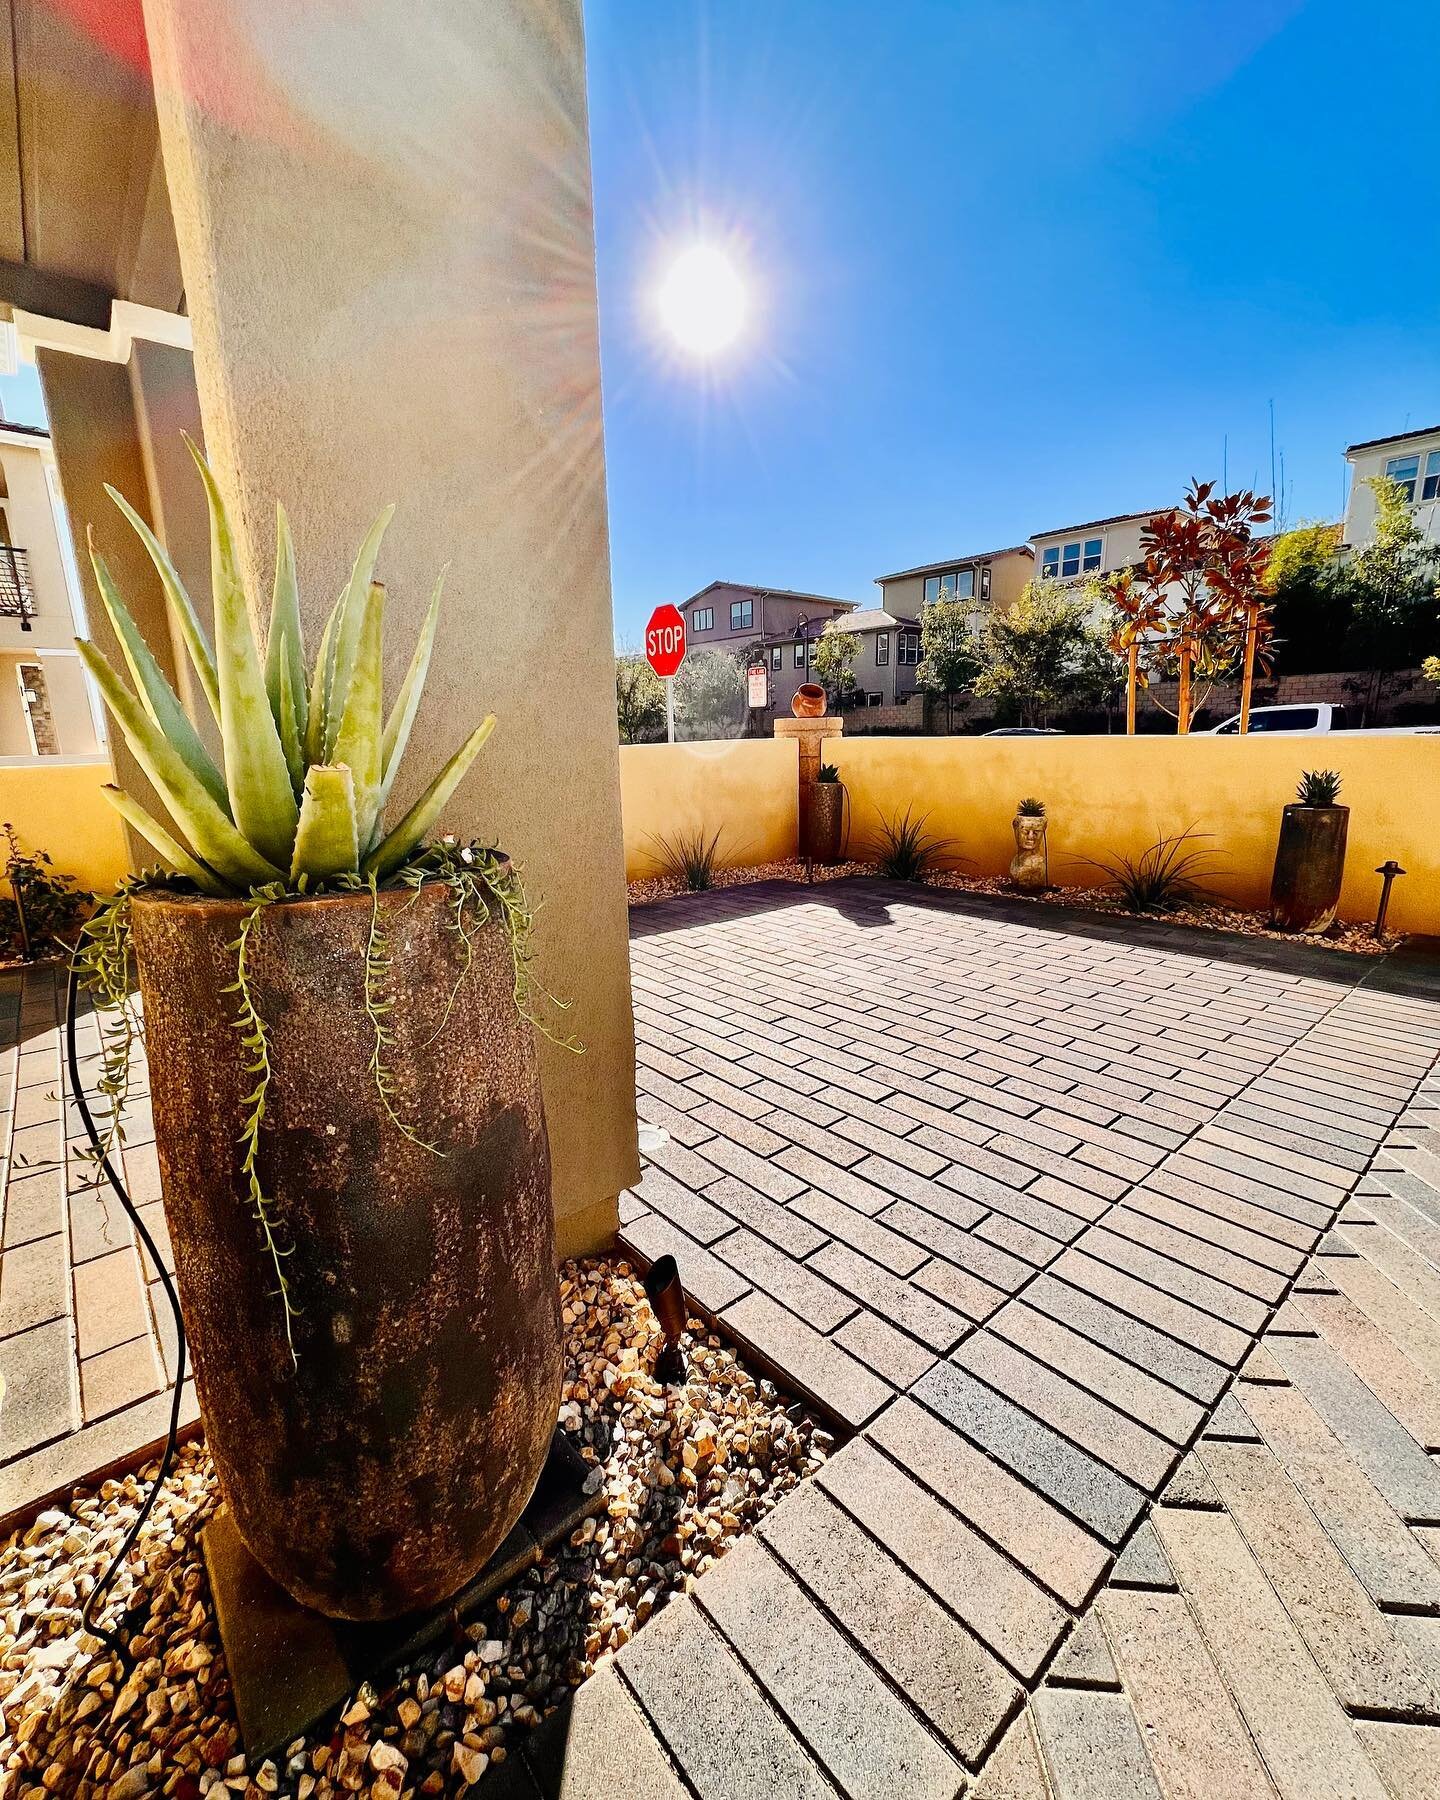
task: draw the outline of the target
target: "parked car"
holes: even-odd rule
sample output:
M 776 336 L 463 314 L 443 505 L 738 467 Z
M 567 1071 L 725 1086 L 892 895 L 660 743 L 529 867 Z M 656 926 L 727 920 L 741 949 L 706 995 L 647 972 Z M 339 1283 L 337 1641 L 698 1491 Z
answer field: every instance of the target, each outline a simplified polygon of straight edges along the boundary
M 1020 727 L 1003 727 L 990 730 L 981 735 L 988 736 L 1033 737 L 1065 734 L 1057 728 Z
M 1249 730 L 1251 734 L 1284 732 L 1301 735 L 1319 735 L 1361 733 L 1365 735 L 1440 735 L 1440 726 L 1428 725 L 1391 727 L 1362 728 L 1352 718 L 1354 710 L 1339 703 L 1309 703 L 1254 707 L 1250 711 Z M 1234 735 L 1239 733 L 1240 716 L 1236 714 L 1219 725 L 1193 735 Z

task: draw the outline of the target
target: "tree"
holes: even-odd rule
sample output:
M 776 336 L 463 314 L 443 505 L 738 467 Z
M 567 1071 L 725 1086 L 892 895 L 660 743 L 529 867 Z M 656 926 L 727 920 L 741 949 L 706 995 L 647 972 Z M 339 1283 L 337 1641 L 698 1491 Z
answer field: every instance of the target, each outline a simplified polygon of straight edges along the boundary
M 1045 726 L 1053 713 L 1083 703 L 1093 696 L 1098 654 L 1108 655 L 1107 634 L 1095 621 L 1095 593 L 1089 588 L 1077 590 L 1057 580 L 1041 578 L 1030 581 L 1009 611 L 994 611 L 987 617 L 977 643 L 979 671 L 973 683 L 974 694 L 997 701 L 1003 710 L 1016 714 L 1022 724 Z
M 1351 667 L 1361 654 L 1355 643 L 1354 593 L 1348 568 L 1340 554 L 1341 527 L 1332 523 L 1308 521 L 1277 537 L 1272 543 L 1267 569 L 1277 658 L 1286 673 L 1310 673 Z
M 945 696 L 947 707 L 947 731 L 953 729 L 953 696 L 968 691 L 981 667 L 977 646 L 977 638 L 970 625 L 973 609 L 970 604 L 951 600 L 938 600 L 924 606 L 921 615 L 921 660 L 916 670 L 917 685 L 927 693 Z
M 1252 673 L 1259 640 L 1267 629 L 1262 594 L 1265 548 L 1253 535 L 1253 526 L 1270 520 L 1270 500 L 1246 490 L 1212 500 L 1215 483 L 1193 480 L 1180 505 L 1149 520 L 1142 533 L 1144 599 L 1155 625 L 1138 643 L 1139 656 L 1152 673 L 1175 674 L 1178 685 L 1176 713 L 1177 732 L 1185 735 L 1205 696 L 1195 699 L 1196 682 L 1209 686 L 1241 664 Z
M 617 718 L 621 743 L 631 744 L 651 741 L 664 734 L 666 711 L 663 683 L 643 657 L 631 652 L 616 656 Z
M 1372 675 L 1365 705 L 1366 724 L 1380 701 L 1385 673 L 1409 662 L 1417 653 L 1419 639 L 1432 640 L 1440 619 L 1434 589 L 1440 550 L 1427 542 L 1399 483 L 1384 474 L 1366 481 L 1375 496 L 1377 511 L 1374 541 L 1356 554 L 1349 565 L 1357 641 L 1364 647 Z
M 859 648 L 859 638 L 854 632 L 843 629 L 837 620 L 831 619 L 826 624 L 814 647 L 812 667 L 815 678 L 825 687 L 831 703 L 838 708 L 856 685 L 851 665 Z
M 732 654 L 716 649 L 688 655 L 675 679 L 677 737 L 689 741 L 740 737 L 743 733 L 747 710 L 745 668 Z

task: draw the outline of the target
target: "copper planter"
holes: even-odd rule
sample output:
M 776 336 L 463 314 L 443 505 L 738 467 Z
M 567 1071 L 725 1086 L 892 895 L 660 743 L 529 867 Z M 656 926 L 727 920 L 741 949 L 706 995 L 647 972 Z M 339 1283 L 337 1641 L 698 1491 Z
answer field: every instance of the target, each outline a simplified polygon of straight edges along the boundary
M 495 919 L 476 932 L 468 973 L 444 885 L 380 893 L 379 924 L 388 941 L 390 1115 L 371 1068 L 376 1036 L 365 1006 L 366 951 L 373 917 L 369 893 L 279 903 L 258 913 L 249 941 L 250 989 L 268 1032 L 271 1071 L 258 1167 L 291 1254 L 284 1261 L 296 1311 L 292 1360 L 272 1261 L 259 1241 L 239 1160 L 247 1077 L 235 1024 L 236 943 L 246 903 L 137 895 L 133 913 L 164 1201 L 208 1444 L 240 1535 L 267 1572 L 303 1604 L 344 1619 L 381 1619 L 442 1601 L 479 1571 L 522 1512 L 542 1468 L 559 1406 L 562 1358 L 547 1141 L 530 1026 L 516 1014 L 509 942 Z M 413 1142 L 395 1119 L 443 1152 Z
M 1326 931 L 1335 919 L 1342 886 L 1347 842 L 1349 808 L 1344 806 L 1319 807 L 1291 804 L 1284 807 L 1273 872 L 1270 902 L 1271 926 L 1289 932 L 1316 934 Z

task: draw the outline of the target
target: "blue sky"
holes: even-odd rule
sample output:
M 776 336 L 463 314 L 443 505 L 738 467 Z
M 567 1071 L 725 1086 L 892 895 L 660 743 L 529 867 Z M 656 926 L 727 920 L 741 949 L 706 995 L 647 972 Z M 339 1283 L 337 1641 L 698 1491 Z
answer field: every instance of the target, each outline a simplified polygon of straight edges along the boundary
M 872 599 L 876 574 L 1177 497 L 1191 474 L 1220 477 L 1225 436 L 1231 485 L 1270 484 L 1269 402 L 1273 397 L 1289 518 L 1340 514 L 1346 443 L 1440 420 L 1440 237 L 1433 198 L 1440 171 L 1440 37 L 1422 8 L 1356 8 L 1350 0 L 884 0 L 587 0 L 607 446 L 617 633 L 633 643 L 652 604 L 685 596 L 716 577 Z M 664 351 L 650 302 L 664 257 L 699 237 L 732 245 L 758 295 L 752 329 L 708 371 Z

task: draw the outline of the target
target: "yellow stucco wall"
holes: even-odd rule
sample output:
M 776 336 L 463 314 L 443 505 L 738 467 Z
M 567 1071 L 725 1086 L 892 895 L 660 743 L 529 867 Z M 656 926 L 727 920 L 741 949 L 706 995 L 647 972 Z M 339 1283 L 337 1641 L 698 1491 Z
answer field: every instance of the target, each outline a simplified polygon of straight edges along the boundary
M 729 866 L 750 866 L 795 855 L 797 839 L 798 749 L 794 740 L 752 739 L 714 742 L 622 746 L 620 750 L 621 795 L 627 879 L 642 879 L 657 874 L 655 839 L 703 830 L 707 835 L 720 831 L 717 861 Z
M 108 761 L 72 762 L 56 759 L 23 766 L 0 766 L 0 821 L 12 822 L 25 849 L 48 852 L 59 872 L 73 875 L 81 886 L 100 893 L 110 893 L 129 869 L 127 849 L 120 820 L 100 791 L 112 778 Z
M 1341 915 L 1355 920 L 1373 919 L 1381 883 L 1375 867 L 1394 856 L 1408 872 L 1394 889 L 1389 922 L 1397 929 L 1440 933 L 1440 737 L 1364 736 L 1319 739 L 1099 736 L 1052 738 L 845 738 L 826 745 L 852 795 L 852 844 L 860 855 L 880 819 L 912 807 L 934 834 L 956 839 L 964 873 L 1003 874 L 1015 850 L 1010 824 L 1019 798 L 1033 795 L 1047 803 L 1052 881 L 1062 886 L 1094 885 L 1105 878 L 1078 858 L 1140 853 L 1160 836 L 1194 824 L 1223 855 L 1209 884 L 1219 893 L 1253 906 L 1266 903 L 1281 813 L 1303 769 L 1334 768 L 1343 776 L 1342 802 L 1350 806 L 1349 843 Z

